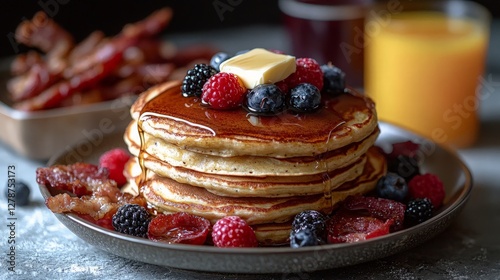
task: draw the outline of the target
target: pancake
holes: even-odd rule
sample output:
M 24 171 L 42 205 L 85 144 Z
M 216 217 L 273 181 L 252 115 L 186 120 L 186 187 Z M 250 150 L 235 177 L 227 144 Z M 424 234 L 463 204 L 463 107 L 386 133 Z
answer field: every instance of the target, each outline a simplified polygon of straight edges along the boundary
M 372 146 L 375 142 L 379 133 L 378 127 L 370 135 L 358 142 L 349 144 L 337 150 L 327 152 L 316 156 L 285 158 L 280 158 L 257 156 L 245 156 L 221 157 L 199 153 L 183 149 L 158 138 L 147 135 L 143 137 L 145 146 L 144 151 L 148 154 L 153 155 L 158 159 L 172 166 L 186 168 L 197 172 L 236 176 L 289 176 L 308 175 L 321 173 L 325 170 L 332 170 L 352 164 Z M 134 155 L 138 157 L 141 141 L 134 122 L 131 122 L 126 131 L 125 140 L 128 144 L 130 152 Z
M 166 177 L 154 177 L 143 183 L 141 192 L 151 206 L 159 212 L 185 212 L 204 217 L 212 222 L 229 215 L 237 215 L 244 219 L 251 225 L 274 223 L 283 223 L 291 220 L 297 214 L 305 210 L 317 210 L 326 214 L 330 213 L 336 204 L 350 195 L 364 194 L 373 189 L 377 181 L 386 171 L 385 156 L 376 148 L 371 148 L 367 154 L 367 160 L 362 174 L 354 180 L 345 183 L 333 191 L 316 195 L 281 197 L 230 197 L 216 195 L 202 188 L 180 183 Z
M 332 190 L 338 187 L 342 184 L 356 178 L 362 173 L 366 160 L 366 156 L 361 156 L 353 163 L 345 167 L 325 172 L 312 175 L 298 176 L 267 176 L 263 177 L 247 176 L 227 176 L 210 173 L 204 173 L 191 170 L 181 167 L 174 167 L 148 154 L 144 154 L 143 165 L 149 170 L 148 175 L 154 174 L 163 177 L 167 177 L 181 183 L 204 188 L 212 193 L 223 196 L 266 197 L 276 197 L 319 194 L 324 192 L 328 189 Z M 140 168 L 138 161 L 134 160 L 135 161 L 126 167 L 127 173 L 131 173 Z
M 216 110 L 206 107 L 197 98 L 183 98 L 180 89 L 180 83 L 171 82 L 161 88 L 154 88 L 141 95 L 131 108 L 132 117 L 138 122 L 141 130 L 145 133 L 186 150 L 223 157 L 244 155 L 278 157 L 289 157 L 312 156 L 335 150 L 354 142 L 358 142 L 370 135 L 377 127 L 377 119 L 374 105 L 372 101 L 352 89 L 348 93 L 332 96 L 324 96 L 323 107 L 311 114 L 296 114 L 287 112 L 271 117 L 256 116 L 248 113 L 241 109 L 237 110 Z M 158 94 L 159 90 L 163 90 L 162 94 Z
M 123 136 L 129 150 L 134 156 L 125 166 L 125 174 L 129 182 L 126 191 L 144 196 L 150 207 L 158 213 L 184 212 L 207 218 L 211 223 L 230 215 L 239 216 L 252 226 L 261 245 L 271 245 L 287 243 L 290 234 L 291 220 L 299 213 L 306 210 L 316 210 L 329 215 L 346 196 L 366 194 L 374 188 L 378 179 L 386 173 L 385 156 L 373 145 L 379 134 L 376 112 L 373 101 L 351 89 L 340 95 L 322 95 L 322 107 L 312 113 L 299 114 L 287 111 L 275 116 L 256 116 L 240 108 L 232 110 L 216 110 L 203 105 L 198 98 L 181 96 L 180 82 L 168 82 L 152 88 L 141 94 L 131 108 L 132 120 Z

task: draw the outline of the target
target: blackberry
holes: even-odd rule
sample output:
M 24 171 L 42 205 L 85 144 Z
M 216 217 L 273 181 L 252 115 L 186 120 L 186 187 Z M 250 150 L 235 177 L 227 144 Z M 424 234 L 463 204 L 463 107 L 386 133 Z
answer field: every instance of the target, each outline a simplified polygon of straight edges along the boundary
M 420 174 L 420 169 L 419 164 L 415 157 L 412 157 L 404 155 L 399 155 L 396 157 L 388 159 L 388 171 L 398 174 L 402 177 L 408 182 L 415 176 Z
M 393 200 L 401 202 L 405 200 L 407 196 L 409 191 L 407 183 L 404 178 L 397 174 L 392 172 L 388 172 L 387 174 L 378 180 L 376 187 L 376 192 L 379 197 Z
M 206 64 L 196 64 L 192 69 L 188 70 L 186 75 L 182 83 L 181 89 L 183 97 L 200 97 L 202 94 L 202 89 L 205 83 L 209 78 L 217 73 L 217 70 L 211 66 Z
M 30 195 L 31 191 L 28 185 L 25 183 L 21 181 L 15 181 L 17 182 L 13 183 L 8 182 L 6 187 L 5 190 L 5 197 L 8 199 L 14 200 L 17 207 L 18 206 L 25 206 L 29 204 L 30 200 Z
M 261 114 L 269 114 L 267 115 L 275 114 L 284 110 L 286 102 L 285 94 L 281 91 L 279 87 L 273 84 L 260 84 L 255 87 L 246 95 L 246 99 L 244 105 L 247 110 L 254 113 Z
M 433 214 L 433 210 L 434 208 L 431 202 L 428 198 L 418 198 L 408 202 L 407 207 L 405 213 L 405 222 L 409 225 L 415 225 L 423 222 L 431 218 Z
M 292 223 L 292 232 L 298 232 L 306 229 L 314 232 L 316 237 L 321 241 L 325 240 L 326 234 L 326 217 L 321 213 L 315 210 L 306 210 L 296 215 Z
M 147 237 L 148 227 L 150 220 L 148 211 L 143 207 L 139 205 L 133 204 L 126 204 L 119 207 L 118 211 L 113 215 L 112 220 L 112 224 L 116 231 L 123 233 L 140 237 Z
M 319 108 L 321 103 L 321 94 L 318 88 L 312 84 L 306 83 L 302 83 L 291 89 L 290 93 L 289 102 L 290 109 L 297 112 L 311 112 Z
M 230 55 L 224 52 L 219 52 L 212 56 L 212 57 L 210 61 L 210 66 L 212 66 L 216 71 L 220 71 L 220 64 L 231 57 Z
M 322 90 L 327 93 L 338 94 L 345 92 L 345 73 L 339 68 L 331 64 L 321 65 L 321 69 L 323 73 L 324 86 Z
M 305 228 L 307 229 L 302 229 L 298 231 L 292 231 L 290 235 L 290 247 L 295 248 L 320 245 L 321 244 L 316 234 L 313 230 L 309 229 Z

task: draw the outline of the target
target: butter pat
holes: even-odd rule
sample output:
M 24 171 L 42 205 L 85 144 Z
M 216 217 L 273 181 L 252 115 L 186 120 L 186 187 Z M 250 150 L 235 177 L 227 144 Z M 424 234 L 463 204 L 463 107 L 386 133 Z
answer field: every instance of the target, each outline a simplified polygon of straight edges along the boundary
M 277 54 L 260 48 L 256 48 L 245 53 L 231 58 L 221 63 L 220 68 L 221 72 L 233 73 L 240 78 L 246 88 L 251 89 L 260 84 L 271 83 L 275 83 L 286 78 L 296 70 L 295 57 L 281 54 Z

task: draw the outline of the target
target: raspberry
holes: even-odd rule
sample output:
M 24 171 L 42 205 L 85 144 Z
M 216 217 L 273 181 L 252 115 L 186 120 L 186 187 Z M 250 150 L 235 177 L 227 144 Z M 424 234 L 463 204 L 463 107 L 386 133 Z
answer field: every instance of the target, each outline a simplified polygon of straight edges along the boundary
M 109 178 L 115 181 L 118 186 L 122 186 L 126 184 L 127 180 L 123 173 L 125 165 L 130 158 L 130 156 L 124 149 L 118 148 L 110 150 L 101 155 L 99 162 L 100 167 L 108 169 L 109 173 Z
M 204 85 L 202 91 L 202 101 L 207 104 L 216 109 L 228 109 L 237 107 L 241 105 L 246 92 L 246 89 L 238 77 L 231 73 L 219 72 L 210 78 Z
M 148 229 L 148 238 L 155 241 L 160 241 L 170 243 L 175 243 L 201 245 L 204 244 L 207 238 L 210 228 L 210 223 L 207 219 L 184 212 L 180 212 L 172 214 L 160 214 L 151 220 Z
M 428 174 L 418 175 L 412 178 L 408 183 L 410 198 L 428 198 L 432 203 L 435 209 L 438 209 L 443 203 L 445 196 L 445 191 L 444 186 L 442 182 L 439 177 L 433 174 L 427 173 Z
M 220 247 L 258 247 L 258 242 L 255 235 L 253 230 L 244 220 L 237 216 L 228 216 L 219 220 L 214 224 L 212 234 L 212 239 L 215 246 Z
M 405 222 L 409 225 L 415 225 L 423 222 L 431 218 L 433 214 L 433 206 L 431 202 L 428 198 L 418 199 L 412 200 L 408 202 L 406 211 L 405 212 Z
M 314 59 L 310 58 L 298 58 L 296 61 L 296 71 L 286 78 L 285 81 L 290 89 L 293 88 L 302 83 L 308 83 L 316 86 L 320 91 L 323 87 L 323 73 L 320 66 Z
M 115 230 L 119 232 L 136 236 L 141 237 L 146 237 L 150 220 L 148 211 L 143 207 L 139 205 L 133 204 L 126 204 L 119 207 L 117 212 L 113 215 L 112 220 L 112 224 Z

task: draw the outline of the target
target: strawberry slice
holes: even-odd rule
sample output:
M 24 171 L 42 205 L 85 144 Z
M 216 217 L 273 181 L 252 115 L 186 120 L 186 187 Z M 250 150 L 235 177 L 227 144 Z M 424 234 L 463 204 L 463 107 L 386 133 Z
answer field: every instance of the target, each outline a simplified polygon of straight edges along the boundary
M 342 211 L 331 218 L 327 223 L 328 236 L 327 239 L 328 243 L 348 243 L 361 241 L 387 234 L 390 232 L 390 227 L 394 221 L 390 219 L 385 221 L 369 216 L 360 216 L 349 211 Z
M 356 242 L 384 235 L 398 230 L 402 228 L 404 224 L 404 215 L 406 207 L 403 203 L 397 202 L 392 200 L 374 197 L 354 196 L 350 196 L 345 199 L 337 212 L 327 221 L 327 241 L 330 243 L 335 243 Z
M 207 219 L 184 212 L 180 212 L 172 214 L 160 214 L 151 220 L 148 227 L 148 238 L 151 240 L 169 243 L 176 243 L 200 245 L 204 244 L 207 238 L 211 224 Z

